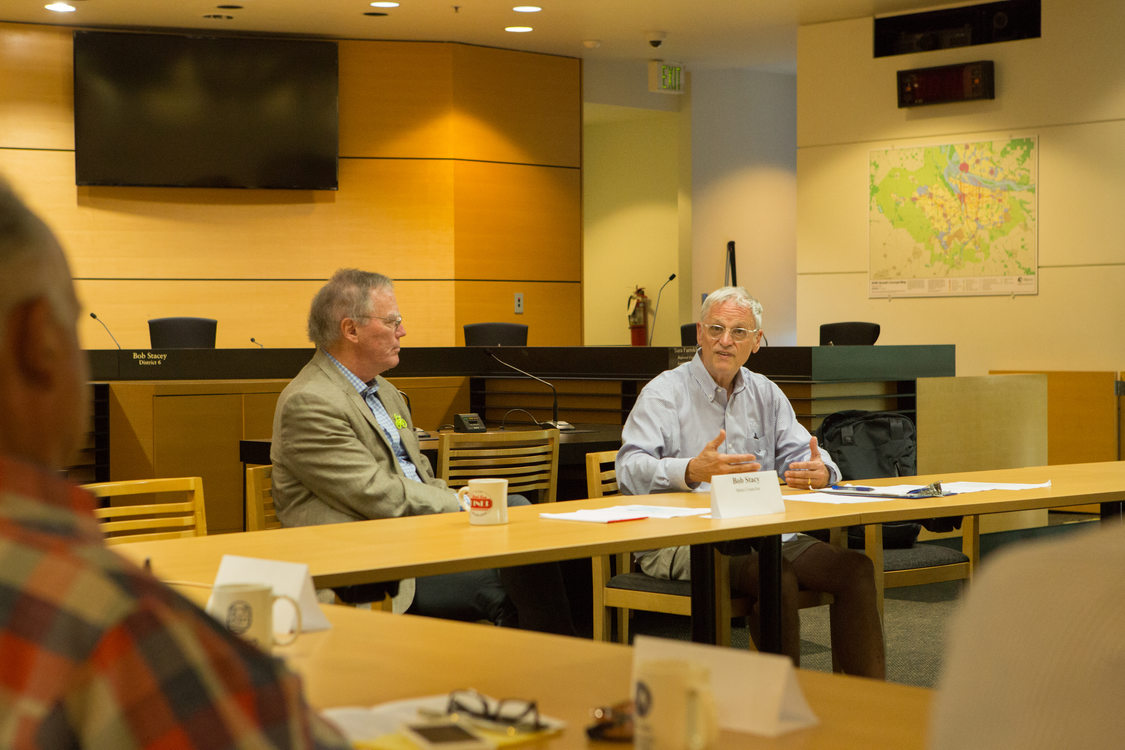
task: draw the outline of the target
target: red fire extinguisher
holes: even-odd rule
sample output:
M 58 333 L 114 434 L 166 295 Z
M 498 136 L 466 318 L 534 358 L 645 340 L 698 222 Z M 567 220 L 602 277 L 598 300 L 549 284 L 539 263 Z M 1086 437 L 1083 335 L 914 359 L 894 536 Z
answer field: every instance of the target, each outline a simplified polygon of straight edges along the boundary
M 636 346 L 646 346 L 647 338 L 648 320 L 647 316 L 648 300 L 642 287 L 638 286 L 628 300 L 627 307 L 627 314 L 631 335 L 631 345 Z

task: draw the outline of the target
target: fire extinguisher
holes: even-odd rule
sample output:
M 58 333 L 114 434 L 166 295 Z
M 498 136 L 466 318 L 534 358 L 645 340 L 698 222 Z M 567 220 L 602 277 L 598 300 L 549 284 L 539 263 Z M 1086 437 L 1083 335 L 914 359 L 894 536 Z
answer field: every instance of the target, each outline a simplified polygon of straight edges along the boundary
M 647 316 L 648 300 L 642 287 L 638 286 L 628 300 L 627 307 L 627 314 L 631 335 L 631 345 L 636 346 L 644 346 L 647 341 L 648 318 Z

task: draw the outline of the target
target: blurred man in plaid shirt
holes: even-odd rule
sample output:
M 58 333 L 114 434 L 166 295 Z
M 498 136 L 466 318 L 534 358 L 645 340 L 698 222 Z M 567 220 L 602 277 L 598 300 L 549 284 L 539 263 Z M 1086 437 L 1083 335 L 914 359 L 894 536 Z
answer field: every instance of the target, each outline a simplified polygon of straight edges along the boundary
M 65 256 L 50 230 L 0 180 L 0 748 L 275 748 L 348 747 L 340 734 L 305 705 L 298 680 L 281 662 L 228 634 L 204 612 L 104 547 L 88 493 L 58 478 L 56 472 L 68 463 L 86 429 L 86 367 L 75 330 L 79 309 Z

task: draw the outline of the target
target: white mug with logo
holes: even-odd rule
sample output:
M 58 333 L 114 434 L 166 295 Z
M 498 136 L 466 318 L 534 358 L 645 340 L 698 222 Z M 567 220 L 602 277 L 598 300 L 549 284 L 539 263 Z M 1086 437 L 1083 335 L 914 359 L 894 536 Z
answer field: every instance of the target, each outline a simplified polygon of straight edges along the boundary
M 710 670 L 703 665 L 680 659 L 660 659 L 642 662 L 636 670 L 635 721 L 635 749 L 640 750 L 707 750 L 716 746 L 718 730 L 717 710 L 711 686 Z
M 301 634 L 301 614 L 299 604 L 291 596 L 274 594 L 271 585 L 262 583 L 229 583 L 215 586 L 206 609 L 209 614 L 223 624 L 228 630 L 263 649 L 268 650 L 274 645 L 289 645 Z M 286 600 L 296 611 L 295 629 L 289 638 L 279 640 L 273 630 L 273 612 L 274 602 L 279 599 Z
M 462 507 L 470 513 L 470 524 L 483 525 L 504 524 L 508 522 L 507 491 L 508 480 L 500 478 L 469 479 L 467 486 L 460 488 L 457 492 L 458 500 Z

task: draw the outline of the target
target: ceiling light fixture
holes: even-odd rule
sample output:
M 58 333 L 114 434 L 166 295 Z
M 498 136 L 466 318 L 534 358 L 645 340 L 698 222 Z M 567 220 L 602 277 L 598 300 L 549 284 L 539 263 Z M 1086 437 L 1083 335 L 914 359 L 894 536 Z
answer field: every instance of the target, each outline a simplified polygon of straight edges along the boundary
M 505 31 L 515 33 L 525 33 L 533 31 L 533 28 L 529 26 L 509 26 L 505 27 Z
M 399 2 L 395 2 L 391 0 L 377 0 L 374 2 L 370 2 L 370 7 L 383 8 L 395 8 L 400 6 Z
M 64 2 L 56 2 L 43 6 L 48 10 L 55 12 L 62 13 L 72 12 L 76 11 L 76 7 Z
M 534 13 L 539 12 L 543 9 L 539 6 L 527 5 L 522 5 L 513 7 L 513 11 L 523 13 Z

